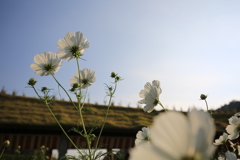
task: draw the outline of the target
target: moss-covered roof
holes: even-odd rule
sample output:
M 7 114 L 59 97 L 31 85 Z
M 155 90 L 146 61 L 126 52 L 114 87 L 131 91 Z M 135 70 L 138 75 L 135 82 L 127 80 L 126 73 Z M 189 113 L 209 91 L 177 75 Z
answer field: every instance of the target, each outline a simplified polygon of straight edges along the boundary
M 39 99 L 35 98 L 8 95 L 0 94 L 0 130 L 7 132 L 7 131 L 22 132 L 34 132 L 46 131 L 50 132 L 61 131 L 46 106 Z M 145 113 L 142 109 L 138 108 L 121 107 L 117 106 L 111 106 L 105 128 L 105 132 L 122 134 L 127 133 L 134 133 L 142 127 L 151 125 L 153 117 L 159 113 L 159 111 L 154 111 L 151 113 Z M 81 127 L 81 123 L 79 123 L 79 117 L 76 111 L 70 102 L 56 100 L 51 106 L 52 110 L 63 126 L 67 130 L 78 125 Z M 99 127 L 103 121 L 107 108 L 106 106 L 102 105 L 84 104 L 85 112 L 83 113 L 83 117 L 87 126 L 95 125 L 96 121 Z M 228 123 L 228 119 L 234 114 L 232 113 L 214 113 L 213 117 L 215 120 L 217 131 L 223 132 Z

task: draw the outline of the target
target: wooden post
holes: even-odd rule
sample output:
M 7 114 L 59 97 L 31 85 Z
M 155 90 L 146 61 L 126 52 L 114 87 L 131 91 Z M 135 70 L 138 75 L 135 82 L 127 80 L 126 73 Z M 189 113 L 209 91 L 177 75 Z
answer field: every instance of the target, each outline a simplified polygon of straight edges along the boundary
M 64 160 L 67 158 L 62 159 L 60 158 L 66 155 L 68 148 L 68 140 L 66 136 L 65 135 L 61 135 L 58 148 L 58 149 L 59 154 L 58 159 L 61 160 L 59 159 Z

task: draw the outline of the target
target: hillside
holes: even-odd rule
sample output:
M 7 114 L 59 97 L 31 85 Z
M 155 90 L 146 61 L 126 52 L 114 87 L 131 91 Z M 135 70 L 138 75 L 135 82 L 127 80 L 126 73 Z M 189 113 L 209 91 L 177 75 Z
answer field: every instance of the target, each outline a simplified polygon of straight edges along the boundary
M 60 130 L 47 108 L 39 99 L 27 97 L 6 95 L 7 94 L 0 94 L 0 130 L 6 132 L 17 132 L 27 132 L 25 131 L 34 132 L 41 132 L 45 131 L 53 133 L 54 132 L 59 132 Z M 135 134 L 140 128 L 144 126 L 148 126 L 152 123 L 152 119 L 155 115 L 159 114 L 159 111 L 154 111 L 151 113 L 145 113 L 142 109 L 138 108 L 129 108 L 125 107 L 111 106 L 105 129 L 103 130 L 107 132 L 116 134 L 120 131 L 126 133 L 130 133 Z M 78 120 L 78 116 L 76 111 L 73 107 L 70 102 L 56 100 L 51 107 L 56 116 L 64 127 L 67 130 L 78 125 L 81 127 L 81 124 L 77 124 Z M 86 104 L 84 107 L 86 111 L 84 113 L 84 118 L 86 126 L 91 126 L 98 122 L 98 127 L 102 123 L 106 112 L 107 107 L 102 105 Z M 228 124 L 228 119 L 235 113 L 226 111 L 224 112 L 213 112 L 213 116 L 218 131 L 223 132 Z
M 228 104 L 226 104 L 222 106 L 215 111 L 219 112 L 224 112 L 228 111 L 233 112 L 240 112 L 240 102 L 238 101 L 233 101 L 235 100 L 232 101 Z

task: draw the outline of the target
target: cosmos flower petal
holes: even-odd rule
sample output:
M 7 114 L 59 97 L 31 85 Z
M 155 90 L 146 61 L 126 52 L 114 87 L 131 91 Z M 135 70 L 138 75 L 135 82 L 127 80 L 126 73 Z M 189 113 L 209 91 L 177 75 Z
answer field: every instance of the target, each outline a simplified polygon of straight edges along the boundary
M 70 46 L 73 46 L 77 44 L 73 42 L 77 40 L 76 39 L 75 33 L 71 32 L 70 32 L 66 33 L 66 34 L 64 38 L 65 42 L 66 43 Z
M 68 61 L 76 57 L 75 56 L 75 55 L 77 52 L 83 55 L 84 50 L 89 47 L 89 44 L 87 40 L 80 31 L 75 33 L 71 32 L 67 32 L 63 39 L 58 40 L 57 46 L 60 51 L 57 52 L 58 56 L 62 59 L 66 59 L 64 60 Z M 75 48 L 76 50 L 74 52 L 70 49 Z
M 85 89 L 91 85 L 96 81 L 95 72 L 96 71 L 93 71 L 87 68 L 84 68 L 84 69 L 79 72 L 81 73 L 78 72 L 75 74 L 76 76 L 70 78 L 70 82 L 72 85 L 76 83 L 80 84 L 78 83 L 80 83 L 81 88 L 84 89 Z M 79 79 L 79 75 L 80 73 L 80 78 Z
M 239 137 L 239 133 L 236 128 L 238 127 L 235 125 L 229 125 L 226 127 L 226 131 L 229 133 L 228 138 L 231 140 L 237 139 Z
M 143 109 L 144 111 L 149 113 L 152 112 L 154 107 L 158 104 L 159 98 L 160 92 L 161 94 L 160 82 L 156 80 L 155 81 L 154 79 L 153 84 L 149 82 L 148 82 L 144 85 L 144 89 L 140 90 L 139 97 L 144 99 L 138 102 L 141 104 L 146 104 Z
M 153 126 L 152 126 L 150 131 L 151 133 L 151 139 L 153 139 L 152 143 L 160 150 L 168 155 L 171 155 L 177 159 L 181 158 L 181 154 L 182 155 L 187 152 L 189 144 L 189 125 L 186 116 L 181 113 L 177 112 L 168 112 L 154 118 Z
M 228 134 L 224 132 L 223 135 L 220 136 L 219 139 L 215 139 L 215 142 L 212 144 L 217 145 L 221 145 L 227 142 L 228 138 Z
M 204 156 L 209 157 L 210 155 L 215 149 L 214 144 L 213 146 L 212 141 L 215 135 L 215 126 L 213 120 L 210 116 L 210 115 L 202 111 L 198 111 L 195 109 L 194 109 L 190 112 L 189 112 L 188 116 L 190 124 L 189 126 L 191 130 L 192 147 L 190 147 L 189 153 L 192 154 L 193 154 L 197 151 L 203 153 Z
M 38 54 L 34 56 L 34 62 L 36 63 L 31 64 L 30 67 L 37 75 L 41 76 L 45 76 L 49 75 L 54 74 L 59 70 L 61 65 L 62 65 L 62 61 L 61 59 L 57 57 L 57 55 L 51 52 L 47 51 L 43 54 Z M 46 67 L 47 66 L 49 67 Z
M 235 153 L 229 151 L 228 150 L 225 154 L 227 160 L 237 160 L 237 157 Z
M 149 143 L 150 141 L 150 132 L 149 128 L 145 127 L 143 127 L 142 130 L 138 131 L 138 132 L 136 136 L 135 145 L 137 145 L 135 146 L 140 145 L 144 143 Z
M 80 83 L 78 81 L 78 77 L 73 76 L 73 77 L 70 78 L 70 83 L 73 84 Z
M 211 125 L 214 124 L 212 119 L 207 112 L 193 110 L 186 116 L 179 112 L 174 111 L 170 111 L 161 113 L 154 118 L 153 124 L 150 128 L 150 144 L 146 144 L 140 145 L 134 148 L 130 152 L 130 160 L 144 160 L 149 159 L 171 160 L 192 159 L 205 160 L 209 159 L 213 155 L 214 151 L 212 143 L 212 139 L 208 138 L 214 136 L 215 127 Z M 206 121 L 202 119 L 206 117 Z M 205 122 L 209 122 L 211 124 L 204 123 Z M 206 130 L 207 127 L 210 131 Z M 203 122 L 198 122 L 203 120 Z

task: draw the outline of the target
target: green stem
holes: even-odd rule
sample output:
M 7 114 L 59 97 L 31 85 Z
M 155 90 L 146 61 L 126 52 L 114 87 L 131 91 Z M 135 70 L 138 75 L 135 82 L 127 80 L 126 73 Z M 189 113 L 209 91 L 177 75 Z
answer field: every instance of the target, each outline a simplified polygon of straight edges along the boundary
M 210 111 L 209 112 L 208 106 L 207 100 L 206 99 L 204 100 L 206 104 L 207 112 L 208 112 L 211 114 L 213 113 Z
M 104 120 L 104 121 L 99 134 L 98 137 L 96 144 L 95 149 L 97 149 L 100 138 L 104 127 L 106 122 L 107 116 L 108 118 L 109 109 L 111 104 L 112 98 L 116 90 L 117 86 L 117 82 L 115 82 L 115 87 L 112 93 L 110 93 L 110 97 L 109 101 L 108 106 Z
M 79 82 L 78 83 L 80 84 L 81 75 L 80 72 L 80 66 L 78 60 L 78 58 L 76 58 L 76 61 L 78 70 Z M 80 94 L 79 92 L 80 96 L 82 96 L 82 92 L 80 88 Z
M 161 106 L 164 110 L 166 113 L 167 111 L 160 101 L 159 100 L 158 104 L 161 105 Z
M 57 123 L 61 129 L 62 131 L 68 139 L 77 150 L 81 155 L 83 155 L 76 145 L 75 144 L 71 139 L 63 128 L 58 120 L 54 114 L 49 106 L 45 100 L 45 104 L 50 112 Z
M 82 114 L 82 110 L 80 100 L 79 101 L 79 107 L 78 105 L 79 109 L 78 107 L 80 117 L 82 124 L 82 125 L 84 132 L 87 143 L 89 154 L 90 160 L 91 160 L 91 156 L 92 158 L 91 153 L 91 146 L 88 135 L 86 129 Z
M 82 156 L 83 156 L 83 155 L 75 144 L 68 135 L 63 128 L 57 119 L 49 106 L 47 101 L 41 98 L 37 91 L 36 90 L 34 86 L 32 86 L 32 87 L 37 95 L 45 104 L 49 110 L 55 120 L 65 135 L 72 144 L 78 151 Z
M 80 100 L 78 97 L 78 106 L 79 114 L 82 124 L 82 125 L 84 132 L 87 143 L 89 155 L 90 160 L 92 160 L 91 149 L 91 144 L 89 139 L 88 134 L 86 130 L 85 124 L 83 118 L 82 113 L 82 109 L 84 104 L 85 98 L 84 99 L 81 107 L 82 93 L 82 89 L 79 90 Z M 81 77 L 80 70 L 80 65 L 78 61 L 78 58 L 76 58 L 76 60 L 78 71 L 79 81 L 78 83 L 80 84 Z M 86 98 L 86 95 L 85 96 Z
M 5 150 L 5 147 L 4 147 L 1 153 L 0 158 L 1 158 Z
M 75 104 L 72 100 L 70 96 L 66 90 L 58 81 L 55 77 L 54 74 L 51 74 L 54 79 L 57 83 L 64 91 L 68 97 L 70 101 L 73 105 L 76 109 L 77 108 Z

